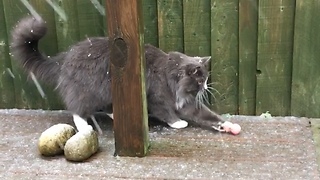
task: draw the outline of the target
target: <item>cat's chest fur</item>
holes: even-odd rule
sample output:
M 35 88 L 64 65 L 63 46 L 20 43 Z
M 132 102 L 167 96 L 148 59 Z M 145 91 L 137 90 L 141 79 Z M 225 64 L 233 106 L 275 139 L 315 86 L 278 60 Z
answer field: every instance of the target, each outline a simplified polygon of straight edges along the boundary
M 170 59 L 169 55 L 156 48 L 152 46 L 146 45 L 145 47 L 146 69 L 146 80 L 147 94 L 155 94 L 159 96 L 169 103 L 176 104 L 176 97 L 177 83 L 179 79 L 179 71 L 178 67 L 179 63 L 172 59 Z

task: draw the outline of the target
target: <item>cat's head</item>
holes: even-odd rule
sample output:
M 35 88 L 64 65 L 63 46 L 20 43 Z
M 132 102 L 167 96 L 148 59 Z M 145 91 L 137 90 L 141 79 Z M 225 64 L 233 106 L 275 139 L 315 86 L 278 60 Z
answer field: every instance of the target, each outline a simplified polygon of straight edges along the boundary
M 189 93 L 193 95 L 195 95 L 200 91 L 207 89 L 207 83 L 209 75 L 208 69 L 208 65 L 211 57 L 189 57 L 189 61 L 188 61 L 184 64 L 182 68 L 184 72 L 179 84 L 184 88 L 185 93 Z
M 173 53 L 169 55 L 169 56 L 179 62 L 179 70 L 178 79 L 177 86 L 178 84 L 177 93 L 177 97 L 180 98 L 195 97 L 200 93 L 198 92 L 202 93 L 208 88 L 207 83 L 209 75 L 208 67 L 209 67 L 211 57 L 210 56 L 202 57 L 193 57 L 180 53 Z

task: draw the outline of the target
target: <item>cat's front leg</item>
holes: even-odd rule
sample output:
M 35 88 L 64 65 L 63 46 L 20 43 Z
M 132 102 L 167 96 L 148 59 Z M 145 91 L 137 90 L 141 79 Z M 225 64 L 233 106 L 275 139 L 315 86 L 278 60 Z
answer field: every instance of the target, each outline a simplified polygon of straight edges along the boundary
M 160 107 L 159 107 L 155 110 L 151 110 L 149 115 L 158 119 L 166 123 L 171 127 L 177 129 L 179 129 L 184 128 L 188 126 L 188 122 L 181 119 L 176 115 L 173 111 L 166 108 Z
M 158 97 L 150 97 L 149 95 L 148 102 L 148 107 L 149 115 L 158 119 L 166 123 L 171 127 L 177 129 L 179 129 L 184 128 L 188 126 L 188 122 L 183 120 L 179 118 L 174 110 L 173 103 L 168 103 L 168 101 L 166 101 Z
M 193 104 L 187 104 L 182 108 L 178 110 L 179 117 L 188 121 L 189 121 L 194 124 L 206 129 L 214 129 L 220 131 L 224 131 L 222 127 L 225 122 L 220 115 L 212 111 L 207 107 L 204 105 L 199 106 L 201 107 L 197 107 Z

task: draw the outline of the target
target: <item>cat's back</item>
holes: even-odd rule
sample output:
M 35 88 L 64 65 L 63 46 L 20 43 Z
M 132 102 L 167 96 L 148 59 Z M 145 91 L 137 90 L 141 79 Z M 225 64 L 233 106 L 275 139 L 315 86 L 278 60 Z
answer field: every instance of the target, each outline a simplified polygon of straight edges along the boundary
M 98 87 L 100 82 L 104 82 L 101 84 L 107 84 L 107 80 L 110 78 L 108 74 L 109 74 L 109 57 L 108 42 L 108 38 L 104 37 L 95 37 L 91 38 L 88 38 L 71 46 L 69 50 L 65 52 L 65 56 L 64 61 L 61 67 L 60 79 L 64 79 L 66 84 L 76 81 L 79 85 L 77 86 L 94 87 Z
M 74 61 L 81 61 L 98 60 L 102 60 L 107 58 L 109 53 L 108 46 L 108 38 L 104 37 L 95 37 L 91 38 L 88 38 L 75 44 L 76 45 L 71 46 L 68 52 L 67 51 L 68 56 L 67 60 Z
M 160 49 L 150 44 L 146 44 L 145 47 L 145 56 L 147 69 L 149 67 L 155 67 L 162 66 L 166 63 L 168 58 L 168 54 L 164 52 Z

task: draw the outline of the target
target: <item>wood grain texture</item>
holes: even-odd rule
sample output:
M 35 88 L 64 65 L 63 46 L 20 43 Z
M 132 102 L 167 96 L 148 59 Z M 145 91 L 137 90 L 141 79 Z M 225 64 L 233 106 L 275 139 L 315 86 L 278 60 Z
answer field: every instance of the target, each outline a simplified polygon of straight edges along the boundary
M 311 0 L 307 1 L 301 0 L 297 0 L 296 3 L 295 27 L 294 28 L 295 33 L 294 38 L 293 67 L 292 75 L 292 79 L 291 114 L 297 116 L 320 117 L 320 113 L 319 109 L 320 103 L 320 70 L 319 72 L 320 64 L 320 26 L 319 22 L 320 12 L 320 5 L 318 0 Z
M 217 89 L 218 93 L 214 91 L 215 97 L 213 100 L 213 108 L 219 113 L 223 113 L 238 114 L 238 76 L 239 60 L 238 45 L 239 23 L 238 0 L 211 0 L 211 52 L 212 56 L 211 67 L 211 81 L 214 82 L 213 87 Z
M 159 43 L 159 47 L 166 52 L 171 51 L 177 51 L 182 52 L 184 51 L 184 47 L 183 24 L 183 11 L 182 0 L 158 0 L 157 8 L 158 12 L 158 23 Z
M 259 74 L 257 78 L 256 114 L 260 114 L 264 112 L 268 111 L 273 115 L 290 115 L 291 90 L 292 57 L 293 51 L 293 41 L 294 13 L 295 1 L 289 0 L 285 0 L 281 1 L 277 0 L 259 0 L 258 41 L 258 54 L 257 67 Z
M 239 114 L 246 115 L 255 115 L 256 109 L 256 79 L 257 49 L 257 44 L 258 18 L 258 0 L 239 0 Z
M 7 108 L 14 108 L 15 106 L 15 98 L 14 87 L 14 83 L 13 78 L 10 72 L 12 72 L 12 67 L 9 52 L 10 54 L 9 47 L 9 41 L 5 18 L 3 1 L 0 1 L 0 54 L 0 109 Z
M 144 56 L 144 52 L 142 11 L 142 7 L 141 0 L 134 1 L 128 0 L 116 1 L 110 0 L 106 0 L 107 10 L 108 31 L 110 40 L 109 45 L 111 52 L 112 93 L 113 101 L 114 127 L 115 137 L 116 155 L 125 156 L 145 156 L 149 145 L 148 132 L 148 127 L 146 103 L 145 84 L 144 70 L 145 66 Z

